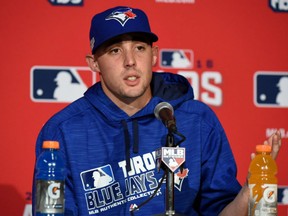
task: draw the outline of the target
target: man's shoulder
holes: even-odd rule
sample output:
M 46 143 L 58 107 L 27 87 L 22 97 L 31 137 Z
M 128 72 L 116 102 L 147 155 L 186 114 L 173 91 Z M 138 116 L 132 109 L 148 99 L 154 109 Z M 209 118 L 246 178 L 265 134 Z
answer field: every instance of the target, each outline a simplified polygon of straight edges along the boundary
M 192 115 L 198 118 L 201 122 L 209 125 L 214 127 L 217 126 L 217 128 L 221 124 L 218 118 L 218 117 L 212 108 L 205 103 L 196 99 L 192 99 L 185 102 L 179 107 L 179 111 L 183 113 L 184 115 L 185 116 Z
M 66 122 L 69 122 L 74 119 L 81 116 L 85 115 L 85 112 L 89 111 L 91 108 L 91 104 L 84 98 L 86 97 L 82 97 L 68 105 L 64 108 L 53 115 L 46 123 L 46 125 L 52 125 L 56 126 L 57 125 L 59 126 Z

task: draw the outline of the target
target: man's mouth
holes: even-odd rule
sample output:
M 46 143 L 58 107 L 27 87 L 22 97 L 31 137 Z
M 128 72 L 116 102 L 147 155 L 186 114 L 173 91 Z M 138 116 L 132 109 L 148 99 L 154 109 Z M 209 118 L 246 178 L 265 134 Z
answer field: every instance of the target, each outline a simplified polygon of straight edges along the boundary
M 130 76 L 126 79 L 130 81 L 134 81 L 138 78 L 135 76 Z

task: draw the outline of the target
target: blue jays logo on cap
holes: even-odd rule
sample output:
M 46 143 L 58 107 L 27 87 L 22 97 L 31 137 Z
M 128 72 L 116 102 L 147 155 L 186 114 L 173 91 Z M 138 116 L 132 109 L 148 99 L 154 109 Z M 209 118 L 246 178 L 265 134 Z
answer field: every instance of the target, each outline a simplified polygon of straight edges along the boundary
M 138 16 L 134 13 L 133 13 L 131 8 L 123 8 L 119 9 L 111 13 L 105 20 L 109 20 L 113 19 L 118 21 L 123 27 L 127 21 L 131 19 L 134 19 Z

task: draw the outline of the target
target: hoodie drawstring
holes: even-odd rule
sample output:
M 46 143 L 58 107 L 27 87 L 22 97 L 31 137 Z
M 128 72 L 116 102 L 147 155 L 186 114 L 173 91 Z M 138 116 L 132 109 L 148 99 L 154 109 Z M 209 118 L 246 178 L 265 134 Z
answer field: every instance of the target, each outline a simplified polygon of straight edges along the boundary
M 124 120 L 121 121 L 123 127 L 124 133 L 125 151 L 126 168 L 127 172 L 131 171 L 130 154 L 130 141 L 128 128 L 127 124 L 128 123 Z M 138 128 L 138 124 L 137 120 L 133 120 L 132 122 L 133 128 L 133 135 L 134 139 L 133 148 L 133 153 L 138 153 L 139 147 L 139 137 Z
M 138 127 L 138 123 L 136 119 L 134 119 L 132 123 L 133 123 L 133 130 L 134 140 L 133 149 L 133 153 L 138 153 L 139 151 L 139 138 Z

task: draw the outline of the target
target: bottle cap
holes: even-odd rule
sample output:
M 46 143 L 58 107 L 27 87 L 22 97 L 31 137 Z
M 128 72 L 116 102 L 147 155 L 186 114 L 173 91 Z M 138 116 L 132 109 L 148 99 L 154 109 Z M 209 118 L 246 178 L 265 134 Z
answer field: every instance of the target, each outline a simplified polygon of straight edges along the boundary
M 270 145 L 266 145 L 260 144 L 262 145 L 256 145 L 256 152 L 271 152 L 272 148 Z
M 52 149 L 59 149 L 59 142 L 57 141 L 44 141 L 42 147 L 42 148 L 47 149 L 51 148 Z

